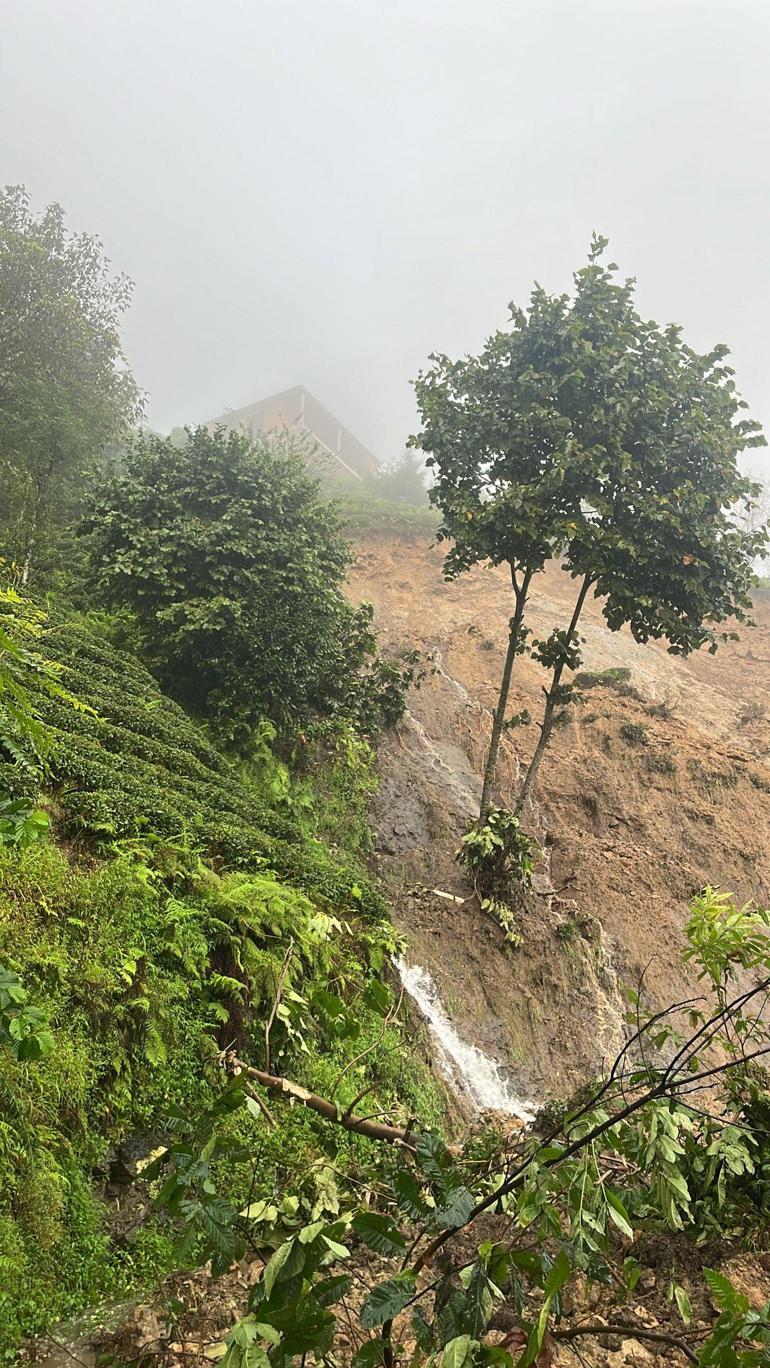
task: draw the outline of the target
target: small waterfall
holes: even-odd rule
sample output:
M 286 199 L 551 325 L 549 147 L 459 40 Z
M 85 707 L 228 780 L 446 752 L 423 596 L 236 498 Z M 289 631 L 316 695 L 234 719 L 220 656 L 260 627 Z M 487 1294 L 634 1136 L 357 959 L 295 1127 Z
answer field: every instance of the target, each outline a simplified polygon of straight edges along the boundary
M 526 1123 L 532 1122 L 535 1113 L 527 1103 L 515 1094 L 501 1074 L 499 1066 L 478 1048 L 463 1041 L 447 1015 L 432 977 L 421 965 L 409 965 L 401 958 L 395 963 L 404 988 L 417 1005 L 428 1023 L 435 1040 L 437 1061 L 444 1075 L 457 1091 L 468 1100 L 476 1111 L 489 1109 L 517 1117 Z

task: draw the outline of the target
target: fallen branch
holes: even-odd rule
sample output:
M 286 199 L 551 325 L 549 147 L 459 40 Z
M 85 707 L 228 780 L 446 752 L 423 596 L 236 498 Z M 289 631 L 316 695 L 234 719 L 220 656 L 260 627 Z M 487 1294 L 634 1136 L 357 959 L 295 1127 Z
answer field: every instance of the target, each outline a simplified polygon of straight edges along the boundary
M 413 1138 L 409 1130 L 365 1117 L 357 1117 L 341 1110 L 334 1102 L 320 1097 L 291 1080 L 262 1071 L 240 1060 L 233 1051 L 228 1051 L 222 1057 L 223 1066 L 234 1076 L 242 1074 L 258 1083 L 272 1093 L 281 1094 L 290 1102 L 299 1103 L 326 1119 L 339 1125 L 350 1132 L 367 1136 L 368 1138 L 400 1146 L 411 1151 L 415 1149 Z
M 551 1330 L 551 1338 L 556 1341 L 570 1341 L 581 1336 L 624 1335 L 638 1339 L 644 1339 L 655 1342 L 665 1343 L 675 1347 L 690 1361 L 697 1364 L 699 1360 L 697 1356 L 681 1338 L 669 1332 L 651 1330 L 628 1323 L 608 1324 L 598 1323 Z

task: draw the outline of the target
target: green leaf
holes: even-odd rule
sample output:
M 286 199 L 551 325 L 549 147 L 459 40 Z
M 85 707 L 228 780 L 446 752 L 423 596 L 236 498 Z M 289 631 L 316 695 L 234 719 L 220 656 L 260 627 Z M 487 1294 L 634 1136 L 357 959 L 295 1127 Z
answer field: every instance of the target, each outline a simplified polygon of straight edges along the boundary
M 411 1220 L 422 1221 L 426 1219 L 429 1213 L 429 1209 L 424 1200 L 418 1183 L 408 1171 L 404 1169 L 398 1172 L 392 1182 L 398 1205 Z
M 549 1301 L 562 1289 L 572 1274 L 572 1264 L 566 1250 L 562 1248 L 547 1275 L 544 1285 L 544 1294 Z
M 386 1352 L 386 1346 L 382 1339 L 366 1341 L 357 1351 L 353 1357 L 352 1362 L 357 1368 L 384 1368 Z
M 472 1360 L 473 1347 L 477 1346 L 478 1342 L 473 1340 L 469 1334 L 463 1334 L 452 1339 L 444 1347 L 440 1360 L 441 1368 L 465 1368 Z
M 742 1309 L 744 1305 L 748 1310 L 748 1301 L 743 1295 L 739 1294 L 727 1277 L 715 1270 L 704 1267 L 703 1274 L 718 1308 L 723 1311 L 734 1313 Z
M 623 1261 L 623 1277 L 625 1284 L 629 1291 L 633 1291 L 637 1284 L 642 1274 L 642 1269 L 637 1260 L 632 1257 L 626 1257 Z
M 350 1251 L 342 1244 L 325 1234 L 320 1237 L 328 1248 L 335 1256 L 338 1260 L 347 1260 L 350 1256 Z
M 270 1296 L 277 1282 L 284 1282 L 296 1276 L 303 1270 L 305 1262 L 305 1250 L 295 1238 L 282 1245 L 276 1250 L 263 1271 L 262 1278 L 266 1295 Z
M 352 1229 L 362 1242 L 378 1253 L 385 1255 L 395 1255 L 403 1252 L 406 1248 L 406 1241 L 393 1220 L 389 1216 L 367 1211 L 359 1211 L 353 1220 Z
M 691 1323 L 693 1314 L 691 1302 L 689 1296 L 686 1291 L 682 1286 L 677 1284 L 674 1288 L 674 1295 L 679 1312 L 684 1324 L 688 1325 Z
M 308 1293 L 300 1298 L 292 1298 L 290 1304 L 276 1311 L 267 1312 L 263 1308 L 260 1313 L 280 1334 L 281 1360 L 313 1352 L 319 1360 L 327 1353 L 332 1343 L 336 1326 L 336 1316 L 320 1305 L 312 1293 Z
M 313 1294 L 322 1307 L 327 1307 L 333 1305 L 347 1295 L 353 1284 L 351 1275 L 339 1274 L 320 1280 L 313 1285 Z
M 360 1314 L 361 1323 L 364 1329 L 372 1329 L 394 1318 L 407 1304 L 416 1293 L 416 1276 L 411 1270 L 405 1270 L 375 1287 L 364 1302 Z
M 436 1222 L 440 1228 L 462 1227 L 468 1220 L 475 1206 L 475 1198 L 467 1187 L 462 1186 L 450 1191 L 445 1201 L 436 1211 Z
M 634 1233 L 625 1207 L 619 1197 L 609 1189 L 604 1189 L 608 1204 L 608 1213 L 615 1226 L 628 1238 L 633 1239 Z

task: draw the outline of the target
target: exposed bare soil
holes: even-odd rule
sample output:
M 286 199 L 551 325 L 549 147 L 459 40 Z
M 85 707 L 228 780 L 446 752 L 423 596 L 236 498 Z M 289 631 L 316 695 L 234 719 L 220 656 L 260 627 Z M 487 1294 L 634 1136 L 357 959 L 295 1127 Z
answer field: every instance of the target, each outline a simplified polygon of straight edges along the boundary
M 350 579 L 351 597 L 372 602 L 384 641 L 390 649 L 418 645 L 433 670 L 410 699 L 409 714 L 381 746 L 381 788 L 373 811 L 377 871 L 391 892 L 396 920 L 411 942 L 411 956 L 431 970 L 463 1033 L 510 1068 L 518 1082 L 537 1096 L 567 1094 L 613 1052 L 622 1036 L 624 1007 L 618 985 L 644 982 L 651 1001 L 659 1006 L 689 995 L 694 989 L 678 962 L 689 901 L 708 882 L 764 904 L 770 899 L 770 719 L 742 720 L 747 704 L 770 704 L 770 597 L 759 595 L 756 626 L 712 656 L 672 657 L 659 642 L 639 647 L 626 632 L 610 633 L 597 603 L 590 602 L 582 622 L 584 670 L 629 667 L 631 694 L 596 686 L 554 739 L 527 822 L 544 843 L 546 858 L 534 904 L 519 918 L 523 945 L 511 954 L 495 924 L 472 903 L 461 907 L 427 892 L 409 893 L 417 885 L 463 895 L 470 892 L 452 855 L 479 802 L 481 768 L 501 669 L 512 598 L 504 569 L 477 569 L 453 583 L 443 582 L 441 548 L 391 535 L 362 543 Z M 554 564 L 539 578 L 532 602 L 531 626 L 538 637 L 569 620 L 575 583 Z M 526 763 L 536 741 L 536 727 L 510 732 L 503 746 L 500 799 L 507 804 L 515 792 L 520 760 Z M 528 708 L 536 718 L 542 705 L 542 671 L 526 656 L 515 666 L 510 711 Z M 630 723 L 645 729 L 638 740 L 624 738 L 620 728 Z

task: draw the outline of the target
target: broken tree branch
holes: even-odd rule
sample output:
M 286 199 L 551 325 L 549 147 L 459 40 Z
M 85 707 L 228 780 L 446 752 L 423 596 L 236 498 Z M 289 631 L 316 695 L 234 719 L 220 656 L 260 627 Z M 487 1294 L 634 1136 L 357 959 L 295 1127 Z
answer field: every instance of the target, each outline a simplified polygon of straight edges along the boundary
M 400 1146 L 411 1151 L 415 1149 L 411 1133 L 405 1128 L 352 1115 L 342 1111 L 335 1103 L 310 1092 L 292 1080 L 270 1074 L 247 1064 L 230 1051 L 221 1058 L 227 1071 L 234 1076 L 242 1074 L 258 1083 L 269 1091 L 284 1096 L 288 1101 L 301 1104 L 326 1119 L 339 1125 L 350 1132 L 367 1136 L 368 1138 Z
M 675 1347 L 690 1361 L 697 1364 L 699 1359 L 689 1346 L 679 1337 L 672 1333 L 660 1330 L 656 1331 L 628 1323 L 608 1324 L 597 1323 L 550 1330 L 551 1336 L 555 1341 L 570 1341 L 581 1336 L 618 1335 L 625 1335 L 633 1338 L 668 1344 Z

